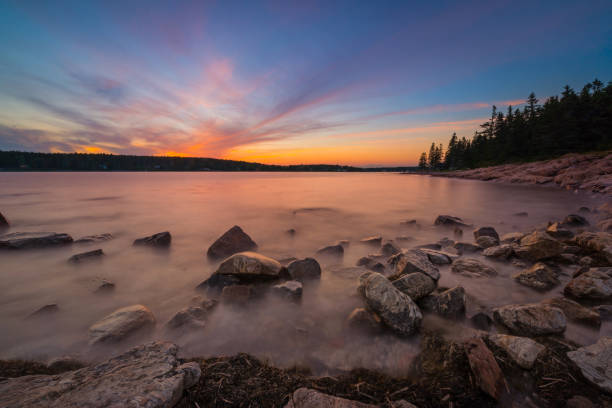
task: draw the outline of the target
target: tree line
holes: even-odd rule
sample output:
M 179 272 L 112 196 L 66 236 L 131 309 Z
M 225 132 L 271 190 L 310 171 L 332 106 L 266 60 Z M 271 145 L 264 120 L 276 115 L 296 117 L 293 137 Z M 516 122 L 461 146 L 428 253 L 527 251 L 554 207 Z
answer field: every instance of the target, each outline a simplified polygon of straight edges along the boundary
M 460 137 L 453 133 L 445 150 L 442 144 L 432 143 L 429 152 L 423 152 L 419 159 L 419 168 L 431 170 L 450 170 L 482 167 L 513 162 L 523 162 L 547 159 L 574 152 L 585 152 L 612 149 L 612 81 L 605 85 L 597 79 L 586 84 L 578 94 L 570 86 L 565 86 L 561 95 L 549 97 L 541 106 L 533 91 L 528 97 L 523 110 L 509 106 L 505 113 L 500 111 L 493 105 L 490 119 L 481 125 L 472 138 Z

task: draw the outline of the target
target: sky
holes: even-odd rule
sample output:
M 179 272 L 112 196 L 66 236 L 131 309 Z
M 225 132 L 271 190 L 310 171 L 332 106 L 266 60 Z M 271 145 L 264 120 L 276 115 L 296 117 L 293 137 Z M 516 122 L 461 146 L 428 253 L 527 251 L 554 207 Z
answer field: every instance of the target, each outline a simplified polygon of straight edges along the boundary
M 0 150 L 198 156 L 281 164 L 321 163 L 366 166 L 412 166 L 433 141 L 446 143 L 453 132 L 469 138 L 489 116 L 492 103 L 504 111 L 508 105 L 519 106 L 533 90 L 540 100 L 559 93 L 566 84 L 578 89 L 596 77 L 607 83 L 612 77 L 612 1 L 600 1 L 327 1 L 173 1 L 55 1 L 0 0 Z

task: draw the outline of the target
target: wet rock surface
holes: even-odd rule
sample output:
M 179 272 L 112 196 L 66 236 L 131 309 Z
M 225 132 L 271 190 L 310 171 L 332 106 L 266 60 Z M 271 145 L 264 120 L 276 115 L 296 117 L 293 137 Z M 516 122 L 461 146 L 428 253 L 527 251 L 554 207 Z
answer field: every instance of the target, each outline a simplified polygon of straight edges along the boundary
M 160 248 L 166 248 L 170 246 L 172 238 L 170 232 L 164 231 L 166 232 L 157 233 L 153 235 L 135 240 L 133 244 L 135 246 L 146 246 Z
M 207 251 L 207 256 L 213 260 L 223 259 L 240 252 L 252 251 L 257 249 L 257 244 L 252 240 L 250 236 L 243 231 L 241 227 L 235 225 L 227 231 L 210 246 Z
M 316 253 L 321 256 L 333 258 L 339 258 L 343 257 L 344 253 L 344 247 L 339 244 L 335 244 L 337 245 L 332 245 L 324 247 L 318 249 Z
M 252 252 L 242 252 L 231 256 L 222 262 L 217 270 L 214 274 L 217 275 L 230 276 L 236 278 L 239 282 L 246 283 L 271 281 L 286 277 L 288 273 L 286 268 L 281 265 L 278 261 L 260 254 Z
M 434 220 L 434 225 L 438 226 L 451 227 L 469 227 L 469 225 L 465 223 L 464 223 L 462 219 L 458 217 L 447 215 L 440 215 Z
M 435 313 L 446 318 L 459 318 L 465 314 L 465 309 L 466 297 L 464 288 L 460 286 L 443 291 L 440 293 L 436 293 L 423 297 L 418 303 L 422 310 Z
M 297 281 L 288 281 L 277 285 L 274 285 L 271 289 L 272 293 L 281 298 L 296 302 L 300 300 L 302 296 L 303 287 L 301 282 Z
M 434 291 L 436 287 L 436 282 L 428 276 L 419 272 L 415 272 L 404 275 L 397 279 L 392 281 L 393 285 L 402 292 L 407 295 L 413 300 L 416 301 L 428 295 Z
M 478 338 L 474 338 L 466 341 L 466 351 L 470 367 L 475 377 L 477 385 L 485 392 L 497 401 L 501 397 L 507 387 L 505 379 L 503 374 L 493 355 L 482 340 Z
M 3 232 L 9 229 L 10 227 L 10 225 L 8 221 L 3 215 L 4 214 L 0 213 L 0 232 Z
M 492 246 L 485 249 L 482 254 L 486 257 L 500 259 L 508 259 L 514 254 L 514 250 L 512 245 L 508 244 L 500 244 L 502 245 Z
M 318 279 L 321 277 L 321 268 L 318 262 L 313 258 L 304 258 L 306 259 L 296 260 L 290 263 L 287 267 L 289 275 L 293 279 L 301 282 Z
M 372 312 L 364 308 L 355 308 L 347 318 L 347 326 L 351 329 L 357 331 L 365 332 L 370 334 L 379 332 L 382 328 L 382 322 L 379 316 Z
M 111 240 L 114 238 L 112 234 L 108 233 L 102 233 L 104 234 L 100 234 L 84 236 L 74 241 L 75 244 L 86 244 L 103 242 Z
M 531 369 L 539 355 L 544 351 L 546 347 L 529 338 L 500 334 L 494 334 L 489 336 L 489 339 L 498 346 L 506 351 L 511 358 L 521 367 L 525 369 Z
M 574 298 L 581 299 L 598 301 L 608 300 L 612 299 L 612 267 L 603 267 L 599 268 L 591 268 L 570 281 L 565 287 L 564 292 L 566 295 Z
M 0 235 L 0 249 L 8 249 L 15 250 L 56 247 L 67 245 L 73 243 L 73 238 L 69 235 L 64 233 L 44 232 L 16 232 L 7 234 Z
M 534 262 L 554 257 L 561 254 L 563 250 L 562 244 L 546 233 L 540 231 L 536 231 L 520 239 L 520 245 L 514 250 L 517 257 L 525 259 Z
M 524 305 L 509 305 L 500 307 L 493 310 L 493 314 L 496 321 L 503 325 L 514 334 L 530 336 L 534 336 L 564 333 L 566 326 L 566 318 L 561 309 L 549 305 L 539 304 L 528 304 Z
M 149 309 L 142 305 L 133 305 L 116 310 L 91 326 L 89 330 L 90 345 L 94 345 L 104 343 L 111 343 L 120 341 L 145 330 L 150 329 L 155 325 L 156 321 L 154 315 Z
M 90 251 L 73 255 L 67 261 L 74 264 L 100 259 L 105 255 L 102 249 L 98 249 Z
M 545 299 L 541 303 L 553 306 L 562 310 L 568 320 L 579 323 L 599 328 L 601 324 L 600 312 L 584 306 L 572 300 L 565 297 L 554 297 L 556 298 Z
M 560 284 L 557 274 L 549 267 L 545 264 L 541 263 L 536 263 L 532 267 L 517 273 L 512 276 L 514 280 L 523 285 L 542 291 L 548 290 Z
M 173 343 L 155 342 L 134 348 L 118 356 L 96 365 L 57 375 L 37 375 L 0 380 L 0 406 L 17 408 L 24 407 L 47 407 L 51 408 L 86 407 L 94 408 L 128 406 L 158 408 L 175 406 L 183 396 L 183 391 L 197 383 L 201 375 L 200 367 L 194 362 L 183 364 L 177 358 L 178 349 Z
M 410 249 L 402 252 L 388 259 L 388 263 L 395 272 L 395 276 L 399 277 L 405 274 L 415 272 L 419 272 L 427 275 L 436 281 L 440 278 L 440 273 L 437 267 L 434 266 L 430 261 L 426 253 L 418 249 Z
M 497 271 L 493 268 L 476 259 L 470 258 L 458 258 L 452 265 L 451 269 L 453 273 L 460 274 L 467 277 L 479 278 L 486 277 L 493 277 L 497 276 Z
M 586 347 L 582 347 L 576 350 L 567 353 L 568 358 L 578 367 L 585 378 L 593 384 L 605 392 L 612 393 L 612 338 L 608 337 L 602 337 L 594 344 Z

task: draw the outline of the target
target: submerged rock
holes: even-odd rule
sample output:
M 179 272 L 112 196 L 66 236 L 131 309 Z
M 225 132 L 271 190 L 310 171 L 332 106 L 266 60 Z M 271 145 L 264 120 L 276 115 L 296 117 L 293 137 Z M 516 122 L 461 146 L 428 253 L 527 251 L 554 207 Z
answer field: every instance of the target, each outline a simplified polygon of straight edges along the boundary
M 537 263 L 530 268 L 517 273 L 512 276 L 512 278 L 521 284 L 542 291 L 551 289 L 560 284 L 556 273 L 549 267 L 545 264 L 541 263 Z
M 252 252 L 243 252 L 232 255 L 222 262 L 214 275 L 227 275 L 235 277 L 242 283 L 262 282 L 275 280 L 286 277 L 287 273 L 287 269 L 281 265 L 278 261 L 260 254 Z
M 303 288 L 302 283 L 294 280 L 295 281 L 287 281 L 280 284 L 276 285 L 271 288 L 272 293 L 282 298 L 293 301 L 297 301 L 301 300 Z
M 302 282 L 312 280 L 320 279 L 321 275 L 321 268 L 318 262 L 313 258 L 305 258 L 300 260 L 296 260 L 290 263 L 287 268 L 289 274 L 292 279 Z
M 99 364 L 56 375 L 34 375 L 0 380 L 0 406 L 16 408 L 37 407 L 62 408 L 71 408 L 135 407 L 162 408 L 174 406 L 182 397 L 184 389 L 191 387 L 197 383 L 201 374 L 198 364 L 194 362 L 182 364 L 177 357 L 178 349 L 175 344 L 164 342 L 155 342 L 139 346 Z
M 439 215 L 434 222 L 434 225 L 438 226 L 453 227 L 469 227 L 469 225 L 464 223 L 462 219 L 461 218 L 448 215 Z
M 230 285 L 223 288 L 220 299 L 222 303 L 240 306 L 245 306 L 253 299 L 254 295 L 253 288 L 249 285 Z
M 423 298 L 419 303 L 423 310 L 435 313 L 448 318 L 457 318 L 463 316 L 465 313 L 465 291 L 463 287 L 458 286 L 436 294 L 432 294 Z
M 389 257 L 397 254 L 401 252 L 401 248 L 400 248 L 391 241 L 387 241 L 381 248 L 381 254 L 387 257 Z
M 414 302 L 428 295 L 434 291 L 436 287 L 436 282 L 427 275 L 419 272 L 415 272 L 404 275 L 397 279 L 392 281 L 393 285 L 402 292 L 410 297 Z
M 111 292 L 115 289 L 116 285 L 114 283 L 107 280 L 101 280 L 97 288 L 94 292 L 97 293 L 107 293 Z
M 513 333 L 520 335 L 534 336 L 564 333 L 566 326 L 566 318 L 561 309 L 549 305 L 539 304 L 526 304 L 524 305 L 509 305 L 494 309 L 493 314 L 495 319 L 506 327 Z
M 361 244 L 370 246 L 375 247 L 380 247 L 382 243 L 382 237 L 380 236 L 373 236 L 365 238 L 364 238 L 359 241 Z
M 422 315 L 417 305 L 413 302 L 411 298 L 400 291 L 386 278 L 381 274 L 373 272 L 367 272 L 360 277 L 359 292 L 362 294 L 369 308 L 377 314 L 384 323 L 399 334 L 404 335 L 411 335 L 418 331 L 422 320 Z
M 482 247 L 470 243 L 462 242 L 457 242 L 452 246 L 460 253 L 458 254 L 469 253 L 474 253 L 479 251 L 482 250 Z
M 73 243 L 73 238 L 69 235 L 64 233 L 44 232 L 15 232 L 0 236 L 0 249 L 14 249 L 12 250 L 24 249 L 43 248 L 61 246 Z
M 167 231 L 159 233 L 153 235 L 135 240 L 133 244 L 135 246 L 148 246 L 160 248 L 166 248 L 170 246 L 171 242 L 171 234 Z
M 294 392 L 289 401 L 284 408 L 364 408 L 374 408 L 378 405 L 372 405 L 325 394 L 315 390 L 306 388 L 299 388 Z
M 142 305 L 133 305 L 116 310 L 94 324 L 89 329 L 90 344 L 93 345 L 101 343 L 118 342 L 140 331 L 152 328 L 156 322 L 155 318 L 150 310 Z
M 336 245 L 332 245 L 328 246 L 318 249 L 316 253 L 321 256 L 330 257 L 336 257 L 340 258 L 343 257 L 344 253 L 344 249 L 342 245 L 338 244 Z
M 563 245 L 545 232 L 536 231 L 520 239 L 520 245 L 515 250 L 515 254 L 520 258 L 535 262 L 560 255 L 563 250 Z
M 368 333 L 375 333 L 380 331 L 382 327 L 382 322 L 379 316 L 372 312 L 364 308 L 355 308 L 347 318 L 347 325 L 350 329 L 358 331 L 362 331 Z
M 561 224 L 565 226 L 576 227 L 584 226 L 588 226 L 589 222 L 583 216 L 576 214 L 570 214 L 563 220 Z
M 567 319 L 571 321 L 596 327 L 600 327 L 601 323 L 600 313 L 590 308 L 581 305 L 574 301 L 564 297 L 554 297 L 556 298 L 545 299 L 541 303 L 557 307 L 563 311 Z
M 216 300 L 209 304 L 208 307 L 198 306 L 192 306 L 179 310 L 166 324 L 166 328 L 173 330 L 185 328 L 192 329 L 201 328 L 205 327 L 206 320 L 210 315 L 217 305 Z
M 484 249 L 496 246 L 499 244 L 499 240 L 489 236 L 482 236 L 478 238 L 477 238 L 476 242 L 478 246 Z
M 481 237 L 486 236 L 490 237 L 497 241 L 501 240 L 496 230 L 492 227 L 482 227 L 477 229 L 473 231 L 474 239 L 477 240 Z
M 504 392 L 507 386 L 504 376 L 492 353 L 480 338 L 472 338 L 466 342 L 466 352 L 471 370 L 474 375 L 477 384 L 482 390 L 493 398 L 498 400 Z
M 605 392 L 612 393 L 612 337 L 602 337 L 596 343 L 586 347 L 582 347 L 576 350 L 567 353 L 568 358 L 578 367 L 585 378 L 594 385 Z
M 43 306 L 32 313 L 26 318 L 31 319 L 44 317 L 48 317 L 50 315 L 57 314 L 55 313 L 59 312 L 59 308 L 57 304 L 48 304 L 44 306 Z
M 403 275 L 414 272 L 419 272 L 429 276 L 436 281 L 440 278 L 439 270 L 431 263 L 426 253 L 418 249 L 410 249 L 402 252 L 392 257 L 387 261 L 390 267 L 393 269 L 395 277 L 400 277 Z
M 90 251 L 86 252 L 77 254 L 74 255 L 69 258 L 68 262 L 73 263 L 77 263 L 99 259 L 103 256 L 104 256 L 104 253 L 102 249 L 97 249 Z
M 383 273 L 386 271 L 385 265 L 379 261 L 377 257 L 371 255 L 369 256 L 363 257 L 358 260 L 356 266 L 362 266 L 372 271 Z
M 4 217 L 2 213 L 0 213 L 0 232 L 2 232 L 8 230 L 10 227 L 10 225 L 6 218 Z
M 489 336 L 489 339 L 497 346 L 505 350 L 507 354 L 511 357 L 514 362 L 524 369 L 531 369 L 539 355 L 546 349 L 546 347 L 529 338 L 500 334 L 494 334 Z
M 453 263 L 451 268 L 452 272 L 468 277 L 480 278 L 481 277 L 492 277 L 497 276 L 497 271 L 493 268 L 476 259 L 470 258 L 459 258 Z
M 227 231 L 210 246 L 207 251 L 207 255 L 210 259 L 217 260 L 226 258 L 234 254 L 247 251 L 253 251 L 257 249 L 257 244 L 252 240 L 250 236 L 243 231 L 241 227 L 235 225 Z
M 565 287 L 564 292 L 567 295 L 578 299 L 597 300 L 612 300 L 612 267 L 602 267 L 600 268 L 591 268 L 570 281 Z
M 104 234 L 100 234 L 85 236 L 80 238 L 74 241 L 75 244 L 85 244 L 103 242 L 111 240 L 114 238 L 110 233 L 102 233 Z

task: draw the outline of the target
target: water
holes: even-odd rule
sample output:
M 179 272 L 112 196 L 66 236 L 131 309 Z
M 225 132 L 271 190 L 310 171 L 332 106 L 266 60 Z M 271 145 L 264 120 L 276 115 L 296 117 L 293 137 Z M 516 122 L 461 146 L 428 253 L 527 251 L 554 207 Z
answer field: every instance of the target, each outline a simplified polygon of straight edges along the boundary
M 0 252 L 0 358 L 48 358 L 68 354 L 87 360 L 101 358 L 100 351 L 88 349 L 87 327 L 119 307 L 140 303 L 150 308 L 158 320 L 157 328 L 147 338 L 172 340 L 181 345 L 183 355 L 214 355 L 249 352 L 281 365 L 306 364 L 318 372 L 362 366 L 402 374 L 419 348 L 419 338 L 399 339 L 394 336 L 357 337 L 344 331 L 344 321 L 353 308 L 364 305 L 355 290 L 360 269 L 350 267 L 372 250 L 355 243 L 364 236 L 381 235 L 387 239 L 408 234 L 416 239 L 410 246 L 437 241 L 450 233 L 431 225 L 438 214 L 452 214 L 478 226 L 491 225 L 501 234 L 521 230 L 561 218 L 583 206 L 595 207 L 602 198 L 541 187 L 503 185 L 477 181 L 377 173 L 0 173 L 0 210 L 12 222 L 12 231 L 49 231 L 70 233 L 75 239 L 88 234 L 112 233 L 115 240 L 89 246 L 71 246 L 59 249 Z M 267 299 L 246 309 L 218 308 L 203 331 L 178 336 L 164 330 L 163 324 L 198 293 L 193 289 L 213 272 L 217 265 L 206 260 L 205 251 L 214 240 L 233 225 L 239 225 L 259 244 L 259 252 L 274 258 L 313 256 L 316 249 L 344 238 L 352 241 L 341 265 L 324 265 L 321 283 L 305 287 L 301 306 Z M 562 287 L 543 295 L 517 284 L 508 277 L 519 269 L 510 265 L 485 261 L 498 269 L 500 277 L 488 279 L 471 279 L 453 275 L 448 268 L 441 268 L 440 286 L 464 285 L 467 293 L 486 306 L 535 301 L 559 293 Z M 174 236 L 170 251 L 160 252 L 131 245 L 134 239 L 167 230 Z M 587 344 L 611 330 L 605 324 L 599 332 L 571 325 L 566 336 Z M 72 254 L 102 247 L 106 255 L 103 260 L 74 266 L 66 262 Z M 55 317 L 33 321 L 23 319 L 35 310 L 48 303 L 57 303 L 61 310 Z M 92 293 L 101 279 L 114 281 L 117 290 L 107 296 Z M 461 333 L 461 328 L 429 317 L 424 324 L 450 327 L 451 334 Z M 401 220 L 416 219 L 422 228 L 416 229 L 400 225 Z M 103 352 L 115 353 L 130 346 L 128 341 Z M 298 232 L 292 239 L 284 232 L 292 227 Z M 511 216 L 518 211 L 528 211 L 529 217 Z M 466 231 L 464 241 L 472 241 L 471 232 Z

